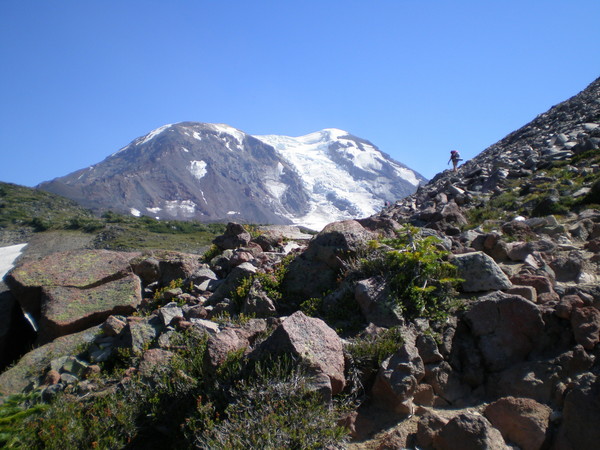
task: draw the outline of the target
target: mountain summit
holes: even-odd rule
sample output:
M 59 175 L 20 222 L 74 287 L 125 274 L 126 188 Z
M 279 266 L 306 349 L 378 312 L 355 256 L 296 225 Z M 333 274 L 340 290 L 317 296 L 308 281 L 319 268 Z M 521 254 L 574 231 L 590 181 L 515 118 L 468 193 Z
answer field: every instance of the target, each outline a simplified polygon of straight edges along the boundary
M 98 164 L 41 184 L 38 188 L 70 198 L 89 208 L 152 216 L 162 219 L 194 219 L 204 221 L 239 221 L 281 224 L 294 223 L 317 229 L 332 221 L 372 215 L 389 202 L 413 193 L 425 178 L 382 152 L 369 142 L 338 129 L 327 129 L 299 137 L 270 135 L 252 136 L 227 125 L 189 122 L 162 126 L 139 138 Z

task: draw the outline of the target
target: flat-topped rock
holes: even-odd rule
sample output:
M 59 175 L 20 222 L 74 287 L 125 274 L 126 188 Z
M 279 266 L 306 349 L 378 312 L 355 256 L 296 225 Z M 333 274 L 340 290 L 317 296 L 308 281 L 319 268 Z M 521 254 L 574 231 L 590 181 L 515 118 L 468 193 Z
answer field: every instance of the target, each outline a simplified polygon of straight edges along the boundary
M 131 272 L 130 261 L 140 253 L 118 252 L 103 250 L 75 250 L 66 252 L 52 254 L 38 260 L 26 262 L 9 272 L 5 279 L 24 311 L 29 313 L 36 318 L 40 318 L 41 306 L 41 287 L 67 286 L 75 288 L 90 288 L 112 280 L 122 278 Z
M 46 342 L 56 337 L 80 331 L 103 322 L 110 316 L 118 314 L 127 315 L 133 313 L 142 300 L 140 279 L 135 275 L 129 274 L 122 278 L 110 281 L 91 288 L 83 289 L 67 286 L 49 286 L 43 288 L 42 307 L 40 322 L 40 341 Z

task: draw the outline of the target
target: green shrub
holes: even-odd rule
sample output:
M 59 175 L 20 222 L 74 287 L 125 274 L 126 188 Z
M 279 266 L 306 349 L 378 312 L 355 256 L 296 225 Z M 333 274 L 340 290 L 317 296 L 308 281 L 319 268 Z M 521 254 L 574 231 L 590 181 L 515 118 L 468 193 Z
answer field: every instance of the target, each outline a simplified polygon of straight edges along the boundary
M 13 448 L 24 447 L 24 443 L 21 436 L 22 426 L 23 422 L 28 418 L 37 416 L 47 409 L 47 405 L 41 403 L 40 397 L 39 393 L 31 393 L 29 394 L 17 394 L 6 398 L 0 406 L 0 446 L 3 448 Z
M 385 239 L 380 242 L 388 247 L 374 252 L 368 257 L 363 259 L 361 270 L 367 276 L 380 276 L 384 278 L 389 286 L 392 299 L 405 317 L 409 319 L 420 317 L 436 320 L 440 320 L 446 317 L 452 305 L 451 301 L 455 293 L 455 287 L 460 280 L 456 276 L 456 267 L 447 261 L 448 252 L 439 249 L 439 240 L 433 236 L 421 237 L 417 228 L 408 226 L 396 239 Z
M 346 350 L 351 356 L 353 361 L 360 364 L 367 362 L 371 363 L 374 367 L 378 367 L 383 361 L 401 348 L 404 343 L 404 341 L 399 328 L 393 327 L 375 335 L 366 335 L 357 337 L 350 340 Z

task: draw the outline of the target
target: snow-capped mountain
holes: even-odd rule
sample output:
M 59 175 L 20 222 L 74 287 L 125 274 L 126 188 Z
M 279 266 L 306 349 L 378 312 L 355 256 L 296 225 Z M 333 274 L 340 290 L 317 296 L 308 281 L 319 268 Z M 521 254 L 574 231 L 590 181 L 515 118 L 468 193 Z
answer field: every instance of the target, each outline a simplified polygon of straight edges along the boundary
M 160 127 L 137 139 L 96 165 L 41 184 L 39 188 L 76 200 L 84 206 L 98 210 L 110 210 L 167 219 L 194 219 L 204 221 L 234 221 L 261 223 L 294 223 L 318 230 L 331 221 L 369 216 L 380 210 L 386 204 L 413 193 L 421 181 L 426 181 L 422 176 L 381 152 L 371 143 L 338 129 L 327 129 L 299 137 L 270 135 L 252 136 L 227 125 L 184 122 Z

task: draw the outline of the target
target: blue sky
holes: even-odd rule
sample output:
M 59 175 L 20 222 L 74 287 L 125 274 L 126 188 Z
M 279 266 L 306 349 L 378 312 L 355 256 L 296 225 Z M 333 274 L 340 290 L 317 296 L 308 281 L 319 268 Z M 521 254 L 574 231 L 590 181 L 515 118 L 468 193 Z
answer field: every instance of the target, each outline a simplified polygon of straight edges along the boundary
M 578 93 L 600 75 L 600 4 L 599 0 L 479 1 L 376 0 L 372 1 L 210 0 L 119 0 L 56 1 L 0 0 L 0 180 L 30 186 L 97 163 L 134 139 L 162 125 L 183 121 L 225 123 L 251 134 L 280 134 L 297 136 L 333 126 L 369 140 L 396 159 L 429 178 L 447 168 L 449 149 L 459 149 L 465 159 L 472 157 L 554 105 Z

